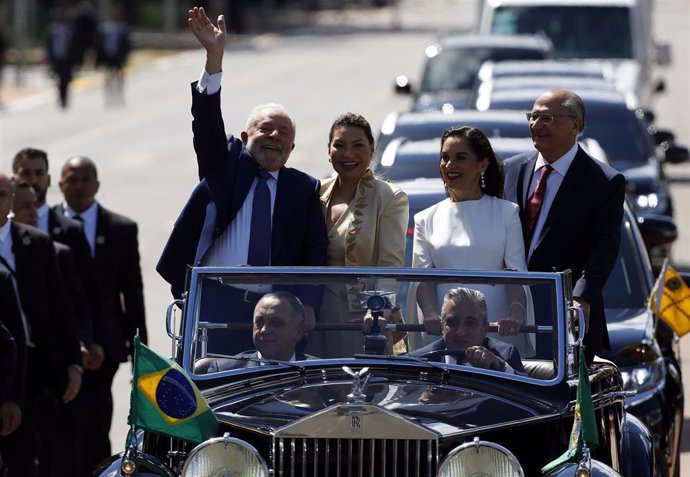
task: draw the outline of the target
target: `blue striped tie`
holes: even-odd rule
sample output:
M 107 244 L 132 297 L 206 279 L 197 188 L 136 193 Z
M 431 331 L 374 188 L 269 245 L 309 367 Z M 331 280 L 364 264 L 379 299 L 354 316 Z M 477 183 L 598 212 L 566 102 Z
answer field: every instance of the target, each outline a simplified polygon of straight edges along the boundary
M 247 263 L 254 266 L 268 266 L 270 262 L 271 234 L 271 203 L 270 192 L 267 183 L 267 179 L 271 176 L 267 171 L 260 169 L 258 181 L 254 193 L 253 201 L 248 254 Z

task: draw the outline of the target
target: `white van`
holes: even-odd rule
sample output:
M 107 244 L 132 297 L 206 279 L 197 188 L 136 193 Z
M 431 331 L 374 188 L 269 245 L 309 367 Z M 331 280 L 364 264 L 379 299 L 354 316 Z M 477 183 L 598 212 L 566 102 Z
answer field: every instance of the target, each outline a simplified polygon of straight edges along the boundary
M 551 40 L 554 46 L 554 56 L 558 59 L 593 59 L 611 64 L 614 70 L 614 80 L 619 90 L 633 92 L 644 107 L 652 108 L 653 93 L 663 90 L 663 83 L 653 77 L 652 64 L 667 64 L 670 60 L 669 45 L 656 45 L 652 37 L 651 0 L 484 0 L 477 29 L 484 34 L 513 34 L 522 33 L 543 34 Z

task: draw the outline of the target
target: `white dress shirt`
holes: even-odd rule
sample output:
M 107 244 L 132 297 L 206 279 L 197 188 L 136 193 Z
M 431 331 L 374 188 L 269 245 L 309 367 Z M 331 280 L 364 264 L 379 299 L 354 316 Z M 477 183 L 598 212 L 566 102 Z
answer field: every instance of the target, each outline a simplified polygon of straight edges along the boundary
M 37 223 L 37 227 L 41 230 L 47 233 L 50 233 L 48 229 L 49 223 L 48 217 L 50 208 L 46 202 L 42 206 L 37 209 L 38 219 Z
M 91 256 L 95 257 L 95 246 L 98 240 L 96 236 L 97 228 L 98 208 L 98 204 L 95 200 L 87 209 L 80 213 L 78 213 L 72 209 L 66 202 L 63 205 L 64 214 L 66 217 L 74 219 L 75 216 L 79 215 L 82 220 L 84 233 L 90 246 Z
M 567 151 L 564 155 L 549 165 L 554 169 L 547 177 L 546 188 L 545 194 L 536 224 L 528 255 L 528 261 L 531 256 L 547 217 L 548 213 L 563 180 L 576 155 L 578 149 L 578 145 L 576 142 L 571 149 Z M 527 204 L 527 198 L 531 197 L 538 183 L 541 173 L 541 168 L 549 163 L 539 152 L 531 178 L 529 178 L 529 189 L 523 204 Z

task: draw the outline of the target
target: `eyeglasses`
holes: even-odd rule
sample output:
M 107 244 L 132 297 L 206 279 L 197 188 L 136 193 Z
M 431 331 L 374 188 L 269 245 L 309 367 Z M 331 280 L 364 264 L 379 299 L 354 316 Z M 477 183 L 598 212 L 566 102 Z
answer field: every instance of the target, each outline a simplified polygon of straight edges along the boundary
M 560 117 L 572 117 L 577 118 L 577 115 L 565 114 L 542 114 L 527 112 L 526 115 L 527 120 L 531 123 L 540 120 L 545 124 L 550 124 L 554 122 L 555 118 Z

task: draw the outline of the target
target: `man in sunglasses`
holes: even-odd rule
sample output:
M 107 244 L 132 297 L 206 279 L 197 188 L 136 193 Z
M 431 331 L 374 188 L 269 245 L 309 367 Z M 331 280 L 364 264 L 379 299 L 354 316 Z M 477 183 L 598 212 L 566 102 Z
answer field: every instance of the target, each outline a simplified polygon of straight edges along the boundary
M 588 362 L 604 347 L 608 347 L 608 336 L 604 314 L 602 290 L 615 263 L 619 246 L 625 187 L 625 179 L 619 172 L 589 156 L 577 143 L 578 136 L 585 128 L 585 109 L 581 98 L 574 92 L 563 89 L 553 89 L 540 94 L 527 116 L 530 133 L 536 151 L 515 156 L 505 161 L 505 184 L 504 197 L 518 204 L 520 208 L 528 270 L 535 271 L 572 270 L 574 302 L 584 314 L 587 333 L 585 341 Z M 554 344 L 546 333 L 537 337 L 537 357 L 551 357 Z

